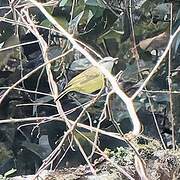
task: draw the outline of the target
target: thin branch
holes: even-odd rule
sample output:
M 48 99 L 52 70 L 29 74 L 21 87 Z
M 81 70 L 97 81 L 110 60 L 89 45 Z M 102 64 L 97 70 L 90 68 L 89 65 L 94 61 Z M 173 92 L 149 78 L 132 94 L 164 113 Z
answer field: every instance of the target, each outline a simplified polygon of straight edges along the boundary
M 119 87 L 118 83 L 117 83 L 115 78 L 106 68 L 102 66 L 84 49 L 78 44 L 71 34 L 70 34 L 65 30 L 60 25 L 45 9 L 42 5 L 42 4 L 34 0 L 29 0 L 34 4 L 35 4 L 46 17 L 64 36 L 68 38 L 68 40 L 72 43 L 73 47 L 79 51 L 95 66 L 102 72 L 109 81 L 110 82 L 115 93 L 123 100 L 127 107 L 127 109 L 131 118 L 133 126 L 132 134 L 136 136 L 140 134 L 141 129 L 141 125 L 136 113 L 133 102 L 132 101 Z
M 180 31 L 180 25 L 172 36 L 171 36 L 167 46 L 164 52 L 160 58 L 157 63 L 154 67 L 152 71 L 150 73 L 146 79 L 143 83 L 133 95 L 131 98 L 131 100 L 134 100 L 143 89 L 145 87 L 152 77 L 156 72 L 160 65 L 163 61 L 167 54 L 175 38 Z
M 170 113 L 170 118 L 172 129 L 172 142 L 173 150 L 175 150 L 175 124 L 173 112 L 173 105 L 172 90 L 172 86 L 171 71 L 171 62 L 172 56 L 171 45 L 169 51 L 168 67 L 168 78 L 167 76 L 168 81 L 169 97 Z M 173 6 L 171 2 L 170 7 L 171 20 L 170 23 L 170 36 L 172 35 L 172 31 L 173 17 Z
M 146 93 L 150 106 L 150 107 L 152 114 L 156 127 L 157 131 L 161 141 L 162 145 L 164 149 L 167 149 L 165 143 L 161 134 L 157 119 L 154 112 L 154 109 L 151 98 L 150 97 L 148 94 L 149 93 Z
M 66 55 L 72 51 L 72 49 L 69 50 L 63 54 L 57 57 L 52 59 L 47 62 L 44 63 L 33 70 L 20 79 L 10 87 L 3 93 L 4 94 L 0 96 L 0 104 L 1 104 L 3 100 L 9 93 L 12 89 L 13 89 L 24 80 L 26 79 L 36 72 L 40 69 L 47 65 L 48 64 L 53 62 L 62 57 Z

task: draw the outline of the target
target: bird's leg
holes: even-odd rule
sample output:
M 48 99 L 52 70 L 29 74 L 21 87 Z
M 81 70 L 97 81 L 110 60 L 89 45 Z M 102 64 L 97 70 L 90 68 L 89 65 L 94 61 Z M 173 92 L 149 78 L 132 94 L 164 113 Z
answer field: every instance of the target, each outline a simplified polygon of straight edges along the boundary
M 93 101 L 95 103 L 101 95 L 104 89 L 105 88 L 101 88 L 99 92 L 95 95 L 94 94 L 95 98 L 94 96 Z

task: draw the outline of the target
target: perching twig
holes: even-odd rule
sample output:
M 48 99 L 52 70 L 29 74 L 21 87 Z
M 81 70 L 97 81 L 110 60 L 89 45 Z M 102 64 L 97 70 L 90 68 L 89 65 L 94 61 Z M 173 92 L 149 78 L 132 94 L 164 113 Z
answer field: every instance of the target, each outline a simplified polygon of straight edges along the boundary
M 180 25 L 172 36 L 171 36 L 167 46 L 164 52 L 160 58 L 157 63 L 152 70 L 148 76 L 142 84 L 138 89 L 133 95 L 131 98 L 131 100 L 134 100 L 143 89 L 147 84 L 152 77 L 155 73 L 159 67 L 161 63 L 162 63 L 168 52 L 175 38 L 180 31 Z
M 62 27 L 45 9 L 42 5 L 42 4 L 34 0 L 29 0 L 35 5 L 39 8 L 39 9 L 46 17 L 61 33 L 72 43 L 73 47 L 82 53 L 92 64 L 92 65 L 97 67 L 105 76 L 109 81 L 110 82 L 115 93 L 123 100 L 126 105 L 128 111 L 131 118 L 131 119 L 133 126 L 132 134 L 136 136 L 140 134 L 141 129 L 141 125 L 138 117 L 137 116 L 132 99 L 131 99 L 120 89 L 118 84 L 115 78 L 106 68 L 102 66 L 84 49 L 80 46 L 72 36 L 73 35 L 69 34 L 66 30 L 65 31 Z

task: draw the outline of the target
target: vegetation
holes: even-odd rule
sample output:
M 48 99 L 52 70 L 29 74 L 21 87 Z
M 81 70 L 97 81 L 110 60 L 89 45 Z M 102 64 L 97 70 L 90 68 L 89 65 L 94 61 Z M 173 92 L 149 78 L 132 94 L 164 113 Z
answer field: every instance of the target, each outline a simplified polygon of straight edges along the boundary
M 57 179 L 77 179 L 81 178 L 118 179 L 179 179 L 180 169 L 180 153 L 179 149 L 180 141 L 180 120 L 180 83 L 179 79 L 180 55 L 180 4 L 179 0 L 89 0 L 58 0 L 54 1 L 42 0 L 0 0 L 0 7 L 0 144 L 0 179 L 5 179 L 10 176 L 33 175 L 33 179 L 40 176 L 44 179 L 48 178 Z M 111 72 L 107 71 L 100 62 L 106 57 L 117 58 Z M 50 169 L 58 170 L 45 176 L 43 173 Z M 84 94 L 78 88 L 84 84 Z M 77 75 L 87 69 L 88 74 Z M 92 84 L 87 82 L 93 82 L 95 88 L 91 88 Z M 91 94 L 89 89 L 97 90 Z M 73 86 L 67 91 L 66 87 L 72 86 L 73 81 Z M 64 94 L 61 98 L 57 99 L 60 94 Z M 97 68 L 90 68 L 93 64 Z M 99 74 L 99 78 L 94 77 Z

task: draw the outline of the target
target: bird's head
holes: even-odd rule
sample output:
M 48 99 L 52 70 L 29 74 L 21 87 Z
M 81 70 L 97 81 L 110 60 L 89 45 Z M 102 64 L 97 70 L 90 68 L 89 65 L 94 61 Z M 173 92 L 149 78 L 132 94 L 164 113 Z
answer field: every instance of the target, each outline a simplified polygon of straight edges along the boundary
M 118 58 L 106 57 L 102 59 L 99 63 L 105 67 L 108 71 L 111 71 L 115 62 L 116 62 Z

